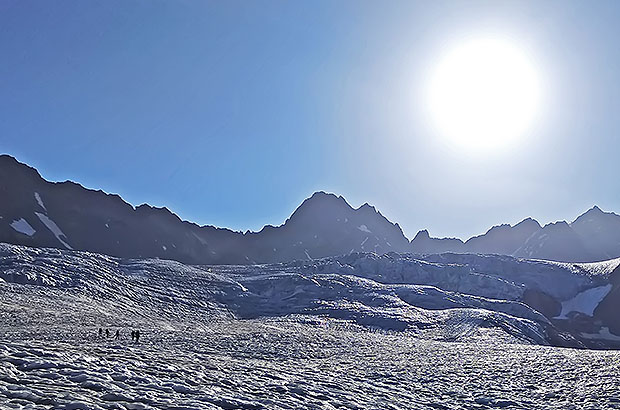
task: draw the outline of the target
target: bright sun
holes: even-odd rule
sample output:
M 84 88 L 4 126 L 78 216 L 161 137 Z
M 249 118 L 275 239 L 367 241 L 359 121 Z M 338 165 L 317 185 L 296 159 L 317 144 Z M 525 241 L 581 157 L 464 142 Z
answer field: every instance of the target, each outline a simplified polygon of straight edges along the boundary
M 519 141 L 533 124 L 540 107 L 541 92 L 538 75 L 532 62 L 526 54 L 509 42 L 493 39 L 477 39 L 460 45 L 449 52 L 441 59 L 431 78 L 428 91 L 430 114 L 438 132 L 460 148 L 482 151 L 496 150 Z

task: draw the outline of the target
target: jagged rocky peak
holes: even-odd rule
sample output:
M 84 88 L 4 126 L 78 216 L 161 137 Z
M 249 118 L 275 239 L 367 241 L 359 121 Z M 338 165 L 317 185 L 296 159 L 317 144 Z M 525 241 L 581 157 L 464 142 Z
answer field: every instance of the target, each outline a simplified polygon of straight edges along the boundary
M 0 178 L 14 178 L 18 176 L 22 178 L 32 178 L 38 180 L 42 180 L 42 177 L 36 169 L 18 161 L 17 159 L 11 156 L 3 153 L 0 157 Z
M 324 203 L 345 205 L 352 208 L 346 201 L 342 196 L 337 195 L 333 193 L 329 193 L 324 191 L 315 191 L 310 197 L 303 201 L 300 207 L 305 205 L 307 206 L 313 204 L 319 204 Z
M 158 207 L 149 205 L 145 203 L 140 205 L 135 208 L 135 212 L 143 216 L 156 216 L 161 217 L 175 222 L 179 222 L 182 220 L 176 214 L 171 211 L 166 207 Z
M 427 230 L 421 230 L 416 235 L 410 244 L 412 252 L 425 254 L 430 253 L 457 252 L 462 252 L 463 250 L 464 244 L 462 240 L 457 238 L 432 238 Z
M 538 221 L 530 217 L 528 217 L 523 220 L 515 225 L 514 224 L 514 228 L 521 227 L 528 227 L 536 229 L 540 229 L 542 227 Z
M 571 223 L 561 222 L 547 225 L 543 228 L 533 218 L 527 218 L 513 226 L 506 224 L 495 226 L 483 234 L 464 241 L 454 238 L 433 238 L 427 230 L 420 231 L 410 243 L 399 225 L 390 221 L 368 202 L 355 209 L 341 196 L 321 191 L 316 192 L 302 203 L 281 226 L 267 226 L 259 232 L 243 233 L 207 226 L 201 227 L 185 222 L 165 207 L 159 208 L 144 204 L 135 208 L 117 195 L 89 189 L 75 182 L 48 182 L 33 168 L 8 155 L 0 156 L 0 241 L 39 247 L 73 248 L 126 257 L 159 257 L 193 263 L 229 263 L 278 262 L 299 259 L 310 259 L 359 252 L 468 253 L 515 255 L 520 257 L 568 261 L 597 261 L 620 257 L 620 215 L 603 211 L 595 205 Z M 143 238 L 158 238 L 155 245 Z
M 549 231 L 555 231 L 568 230 L 570 229 L 570 225 L 565 221 L 555 221 L 557 222 L 553 222 L 546 224 L 543 228 L 544 230 Z
M 353 211 L 353 209 L 342 196 L 337 196 L 332 193 L 327 193 L 323 191 L 317 191 L 310 197 L 303 201 L 299 207 L 293 212 L 290 219 L 295 219 L 293 218 L 309 214 L 322 213 L 327 213 L 331 211 L 341 212 L 346 211 Z
M 600 214 L 605 213 L 596 205 L 595 205 L 587 211 L 586 210 L 586 214 L 591 213 L 598 213 Z
M 34 169 L 20 162 L 15 158 L 7 154 L 0 154 L 0 165 L 4 166 L 13 165 L 17 165 L 24 166 L 29 168 Z
M 412 241 L 417 241 L 421 240 L 430 239 L 430 235 L 428 231 L 429 230 L 423 229 L 418 232 Z
M 511 225 L 506 223 L 507 224 L 504 224 L 496 225 L 490 228 L 487 232 L 488 233 L 492 231 L 505 230 L 507 230 L 511 228 Z
M 581 223 L 579 222 L 593 222 L 593 221 L 597 222 L 601 221 L 607 217 L 611 217 L 615 216 L 618 217 L 618 215 L 612 212 L 606 212 L 604 211 L 596 205 L 592 207 L 585 212 L 577 217 L 570 225 Z
M 364 203 L 364 204 L 357 208 L 356 211 L 363 213 L 376 214 L 380 214 L 380 212 L 373 206 L 367 203 Z

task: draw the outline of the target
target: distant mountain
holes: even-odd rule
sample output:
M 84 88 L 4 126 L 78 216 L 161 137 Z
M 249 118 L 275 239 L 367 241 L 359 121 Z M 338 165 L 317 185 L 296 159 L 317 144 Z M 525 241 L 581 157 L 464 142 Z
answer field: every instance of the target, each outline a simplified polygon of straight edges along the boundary
M 427 230 L 420 230 L 411 242 L 412 250 L 417 253 L 428 254 L 450 252 L 461 253 L 465 252 L 465 244 L 461 239 L 455 238 L 432 238 Z
M 380 254 L 392 251 L 431 254 L 448 252 L 510 255 L 520 257 L 572 262 L 597 261 L 620 257 L 620 215 L 603 211 L 595 206 L 571 223 L 561 222 L 541 226 L 537 221 L 528 218 L 513 226 L 505 224 L 492 227 L 486 233 L 464 241 L 456 238 L 432 238 L 427 230 L 420 231 L 410 243 L 398 225 L 391 222 L 372 206 L 367 203 L 358 208 L 351 207 L 343 197 L 319 191 L 303 202 L 281 226 L 265 226 L 261 231 L 241 233 L 212 226 L 201 226 L 182 220 L 168 209 L 154 207 L 144 204 L 134 208 L 116 195 L 88 189 L 69 181 L 57 183 L 45 181 L 36 170 L 7 155 L 0 155 L 0 242 L 39 247 L 84 250 L 127 258 L 162 258 L 197 264 L 233 264 L 270 263 L 304 259 L 308 260 L 356 252 L 375 252 Z
M 569 224 L 563 221 L 547 225 L 526 241 L 520 249 L 515 252 L 515 256 L 573 262 L 586 261 L 598 261 L 620 257 L 620 216 L 613 213 L 605 213 L 596 206 L 579 216 L 574 222 Z
M 610 212 L 604 212 L 596 206 L 594 206 L 570 224 L 571 228 L 581 237 L 588 251 L 598 258 L 606 259 L 615 258 L 620 256 L 620 215 Z
M 577 262 L 583 260 L 593 260 L 597 257 L 590 253 L 587 249 L 581 237 L 564 221 L 547 224 L 527 240 L 514 254 L 519 257 L 562 261 Z
M 511 255 L 524 244 L 526 240 L 541 228 L 540 223 L 530 218 L 528 218 L 513 226 L 506 224 L 495 226 L 488 230 L 485 234 L 473 237 L 464 242 L 460 239 L 456 238 L 432 238 L 427 230 L 420 231 L 411 242 L 413 252 L 422 254 L 441 253 L 445 252 L 464 253 L 496 254 Z
M 509 255 L 524 258 L 571 262 L 587 262 L 600 261 L 620 257 L 620 215 L 604 212 L 595 206 L 569 224 L 563 221 L 548 224 L 543 227 L 535 220 L 528 218 L 513 226 L 506 224 L 493 227 L 483 235 L 473 237 L 464 242 L 459 239 L 430 237 L 427 231 L 420 231 L 412 242 L 412 252 L 425 254 L 447 252 L 464 253 L 495 254 Z
M 247 234 L 248 246 L 248 254 L 253 260 L 282 262 L 297 259 L 312 259 L 356 252 L 376 252 L 382 254 L 390 251 L 403 252 L 411 251 L 409 242 L 398 225 L 392 223 L 372 206 L 365 204 L 356 209 L 350 206 L 343 197 L 318 191 L 303 202 L 283 225 L 278 227 L 266 226 L 260 232 Z
M 239 234 L 228 230 L 209 227 L 202 227 L 183 221 L 167 209 L 142 205 L 135 208 L 117 196 L 85 188 L 73 182 L 52 183 L 44 180 L 35 169 L 20 163 L 10 156 L 2 155 L 0 161 L 0 241 L 31 246 L 83 250 L 124 257 L 159 257 L 189 262 L 213 261 L 242 262 L 233 258 L 228 259 L 227 247 L 233 243 Z M 225 258 L 216 257 L 221 253 Z
M 512 255 L 533 235 L 541 229 L 540 223 L 530 218 L 528 218 L 513 226 L 506 224 L 494 226 L 484 234 L 473 237 L 464 242 L 460 239 L 456 238 L 436 238 L 430 237 L 428 231 L 424 230 L 418 233 L 411 243 L 413 252 L 423 254 L 449 252 L 462 253 L 497 254 Z
M 357 209 L 352 208 L 343 198 L 321 192 L 316 193 L 304 202 L 283 225 L 278 227 L 268 226 L 257 232 L 242 233 L 210 226 L 200 226 L 182 220 L 166 208 L 157 208 L 144 204 L 135 208 L 116 195 L 88 189 L 73 182 L 52 183 L 44 180 L 36 170 L 7 155 L 1 155 L 0 160 L 0 242 L 40 247 L 85 250 L 123 257 L 155 257 L 178 260 L 186 263 L 233 264 L 277 262 L 295 259 L 309 259 L 351 252 L 375 251 L 381 253 L 389 251 L 405 252 L 409 250 L 409 242 L 398 225 L 390 222 L 373 207 L 366 204 Z
M 466 252 L 473 253 L 501 254 L 508 255 L 514 254 L 531 236 L 541 228 L 540 224 L 531 218 L 528 218 L 513 226 L 506 224 L 493 227 L 483 235 L 473 237 L 465 242 L 465 248 Z

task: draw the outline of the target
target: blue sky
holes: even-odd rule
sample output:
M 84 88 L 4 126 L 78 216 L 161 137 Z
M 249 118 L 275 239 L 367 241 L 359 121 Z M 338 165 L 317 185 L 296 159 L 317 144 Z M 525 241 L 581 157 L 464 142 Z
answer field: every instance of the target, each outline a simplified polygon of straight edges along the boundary
M 0 150 L 36 167 L 49 180 L 74 180 L 88 187 L 117 193 L 135 206 L 144 202 L 169 208 L 187 220 L 245 230 L 283 222 L 300 202 L 318 189 L 342 194 L 354 207 L 368 201 L 403 227 L 409 238 L 425 227 L 434 235 L 468 237 L 501 222 L 514 223 L 530 215 L 543 223 L 573 217 L 595 204 L 607 210 L 620 211 L 618 172 L 620 92 L 620 2 L 508 1 L 411 2 L 307 1 L 210 2 L 206 1 L 0 1 Z M 421 93 L 429 68 L 447 46 L 476 33 L 512 38 L 531 55 L 543 80 L 545 100 L 540 120 L 513 150 L 482 155 L 456 150 L 442 142 L 427 125 Z

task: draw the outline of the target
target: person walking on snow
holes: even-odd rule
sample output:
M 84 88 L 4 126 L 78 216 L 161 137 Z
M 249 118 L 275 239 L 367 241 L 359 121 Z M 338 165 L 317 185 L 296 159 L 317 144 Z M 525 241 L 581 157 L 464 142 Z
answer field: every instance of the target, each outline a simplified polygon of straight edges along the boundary
M 120 330 L 117 329 L 117 330 L 115 334 L 115 340 L 118 340 L 120 337 Z
M 140 335 L 140 331 L 138 330 L 136 330 L 135 333 L 135 342 L 138 343 Z
M 109 338 L 110 337 L 110 333 L 109 329 L 107 329 L 105 330 L 106 334 L 106 338 Z

